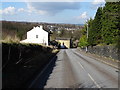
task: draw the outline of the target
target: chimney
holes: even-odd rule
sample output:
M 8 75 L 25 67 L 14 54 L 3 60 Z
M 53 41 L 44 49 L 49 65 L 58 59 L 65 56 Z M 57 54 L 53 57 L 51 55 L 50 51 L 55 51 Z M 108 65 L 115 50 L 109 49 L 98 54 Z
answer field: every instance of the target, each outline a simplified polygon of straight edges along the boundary
M 44 26 L 40 25 L 40 29 L 43 29 L 43 27 Z

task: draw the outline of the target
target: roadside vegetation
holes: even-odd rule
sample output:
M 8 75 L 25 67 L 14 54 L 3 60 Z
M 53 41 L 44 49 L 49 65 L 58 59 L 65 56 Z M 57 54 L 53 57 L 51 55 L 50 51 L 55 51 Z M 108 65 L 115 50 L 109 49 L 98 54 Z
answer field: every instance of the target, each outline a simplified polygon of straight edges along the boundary
M 9 42 L 11 43 L 2 42 L 1 45 L 2 43 L 2 86 L 3 90 L 5 88 L 25 88 L 30 81 L 31 80 L 50 62 L 51 58 L 53 58 L 58 51 L 59 50 L 53 49 L 50 47 L 43 46 L 36 44 L 24 44 L 18 43 L 12 42 L 14 43 Z
M 5 21 L 1 21 L 2 23 L 2 40 L 6 40 L 11 39 L 12 40 L 16 40 L 16 39 L 20 41 L 21 40 L 26 38 L 26 35 L 27 31 L 32 29 L 34 25 L 35 26 L 39 25 L 37 24 L 39 23 L 31 23 L 19 22 Z
M 120 41 L 120 17 L 119 13 L 120 9 L 120 1 L 116 2 L 106 2 L 106 3 L 104 7 L 100 7 L 98 8 L 94 19 L 90 18 L 84 26 L 83 30 L 81 30 L 85 33 L 82 33 L 82 36 L 79 41 L 79 47 L 94 46 L 99 45 L 99 46 L 103 45 L 101 46 L 106 45 L 115 45 L 119 46 L 120 44 L 119 45 Z M 88 25 L 88 39 L 86 38 L 87 36 L 86 37 L 87 33 L 87 23 Z
M 9 41 L 7 42 L 11 41 L 9 42 L 13 41 L 20 42 L 18 41 L 23 40 L 27 38 L 26 35 L 27 37 L 26 33 L 27 35 L 27 31 L 31 30 L 33 27 L 41 25 L 45 26 L 43 28 L 50 33 L 50 41 L 53 41 L 57 38 L 55 37 L 67 38 L 71 38 L 72 42 L 73 40 L 73 45 L 71 46 L 76 47 L 77 47 L 79 39 L 81 36 L 81 30 L 83 27 L 83 25 L 66 24 L 58 24 L 38 23 L 22 22 L 5 21 L 4 21 L 0 21 L 2 22 L 2 40 L 5 41 Z M 68 30 L 66 29 L 71 29 L 69 30 Z M 70 30 L 72 29 L 74 30 Z

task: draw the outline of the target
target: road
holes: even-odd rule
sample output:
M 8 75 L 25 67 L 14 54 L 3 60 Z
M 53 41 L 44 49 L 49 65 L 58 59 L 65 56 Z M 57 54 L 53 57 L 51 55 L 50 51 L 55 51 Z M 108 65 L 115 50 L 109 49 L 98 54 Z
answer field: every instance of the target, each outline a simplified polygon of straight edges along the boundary
M 43 73 L 42 78 L 38 78 L 42 76 L 40 75 L 37 78 L 31 86 L 31 87 L 36 88 L 42 88 L 40 87 L 49 88 L 118 88 L 118 69 L 112 67 L 99 61 L 84 54 L 79 51 L 80 50 L 74 49 L 62 49 L 64 50 L 60 50 L 60 51 L 57 55 L 56 60 L 51 64 L 55 64 L 49 67 L 48 68 L 44 74 Z M 41 85 L 41 83 L 44 78 L 44 84 Z

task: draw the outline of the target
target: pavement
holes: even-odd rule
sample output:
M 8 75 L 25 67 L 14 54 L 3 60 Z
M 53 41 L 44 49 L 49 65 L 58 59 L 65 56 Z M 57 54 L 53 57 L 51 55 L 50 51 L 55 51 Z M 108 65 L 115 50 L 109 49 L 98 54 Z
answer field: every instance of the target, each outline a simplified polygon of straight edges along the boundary
M 38 77 L 34 80 L 32 84 L 29 88 L 117 88 L 119 87 L 118 83 L 118 75 L 119 71 L 118 68 L 116 68 L 112 66 L 102 62 L 99 60 L 102 60 L 102 58 L 98 58 L 84 53 L 83 52 L 76 49 L 62 49 L 53 60 L 49 64 L 42 74 L 38 75 Z

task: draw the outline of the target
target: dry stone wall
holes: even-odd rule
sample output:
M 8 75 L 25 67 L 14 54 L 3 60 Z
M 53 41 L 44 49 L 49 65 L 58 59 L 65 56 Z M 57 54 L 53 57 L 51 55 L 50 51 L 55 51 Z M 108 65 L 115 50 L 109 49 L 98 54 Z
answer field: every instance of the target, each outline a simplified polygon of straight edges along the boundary
M 120 60 L 120 50 L 115 46 L 111 46 L 105 45 L 107 46 L 92 46 L 94 47 L 90 46 L 88 48 L 88 52 L 100 55 L 101 56 L 108 57 L 118 60 Z

